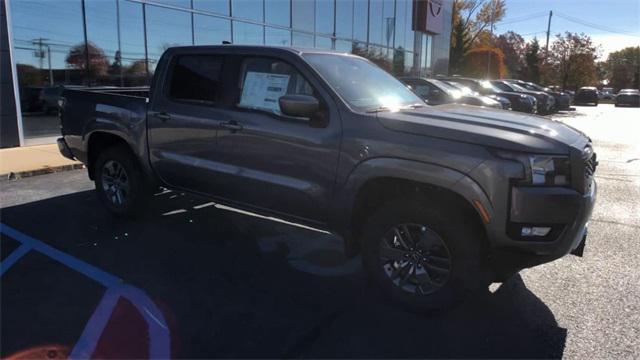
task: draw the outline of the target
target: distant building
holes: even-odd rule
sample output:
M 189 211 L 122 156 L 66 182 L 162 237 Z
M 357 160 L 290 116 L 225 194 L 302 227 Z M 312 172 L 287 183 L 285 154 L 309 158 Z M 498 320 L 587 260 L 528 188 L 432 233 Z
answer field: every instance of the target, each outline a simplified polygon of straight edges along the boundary
M 452 7 L 452 0 L 67 0 L 63 1 L 41 0 L 0 0 L 2 4 L 2 62 L 12 66 L 2 66 L 2 109 L 0 146 L 5 147 L 53 142 L 59 134 L 59 126 L 53 105 L 59 86 L 133 86 L 148 85 L 159 57 L 166 48 L 178 45 L 221 44 L 224 40 L 232 43 L 324 48 L 353 53 L 367 57 L 388 71 L 398 75 L 447 73 L 448 68 Z

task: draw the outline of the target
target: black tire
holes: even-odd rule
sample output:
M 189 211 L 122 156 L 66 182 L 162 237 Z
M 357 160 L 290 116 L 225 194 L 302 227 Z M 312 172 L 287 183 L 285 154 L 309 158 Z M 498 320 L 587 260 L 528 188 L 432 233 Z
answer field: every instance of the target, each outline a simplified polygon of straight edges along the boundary
M 393 201 L 381 207 L 366 221 L 363 231 L 363 263 L 370 277 L 384 293 L 393 301 L 412 311 L 426 313 L 447 310 L 459 304 L 471 295 L 486 291 L 490 282 L 491 274 L 488 267 L 486 243 L 483 231 L 470 214 L 464 214 L 458 209 L 448 209 L 442 204 L 426 205 L 418 204 L 413 199 L 402 199 Z M 425 225 L 420 231 L 438 235 L 445 246 L 450 259 L 448 276 L 434 271 L 427 264 L 429 259 L 418 259 L 427 261 L 412 268 L 416 273 L 419 269 L 427 271 L 429 280 L 428 293 L 417 287 L 412 292 L 400 287 L 401 282 L 394 283 L 389 272 L 399 268 L 399 263 L 381 259 L 381 250 L 387 240 L 383 240 L 388 232 L 397 225 L 406 223 Z M 446 262 L 434 263 L 434 259 L 445 257 L 442 248 L 430 264 L 446 268 Z M 446 276 L 446 280 L 440 279 L 442 283 L 434 292 L 431 288 L 439 276 Z
M 115 215 L 119 217 L 135 218 L 142 216 L 147 208 L 149 198 L 151 194 L 152 188 L 145 179 L 144 175 L 139 164 L 130 150 L 130 149 L 123 145 L 117 145 L 105 149 L 99 155 L 95 162 L 93 171 L 96 190 L 99 199 L 105 207 Z M 121 196 L 114 196 L 109 187 L 110 176 L 106 173 L 112 170 L 115 165 L 119 165 L 123 170 L 127 182 L 126 191 L 122 188 Z M 118 198 L 123 201 L 117 201 Z

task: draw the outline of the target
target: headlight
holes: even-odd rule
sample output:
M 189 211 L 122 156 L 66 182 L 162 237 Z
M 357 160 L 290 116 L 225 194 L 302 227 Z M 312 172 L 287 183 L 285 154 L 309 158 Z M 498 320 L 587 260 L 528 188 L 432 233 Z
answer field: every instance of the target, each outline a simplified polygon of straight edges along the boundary
M 571 182 L 570 176 L 571 172 L 570 162 L 568 156 L 542 155 L 530 155 L 500 151 L 496 151 L 494 154 L 503 159 L 515 160 L 523 164 L 525 176 L 520 183 L 524 185 L 549 186 L 568 186 Z
M 532 185 L 564 186 L 570 184 L 570 166 L 569 159 L 565 157 L 535 156 L 529 156 L 530 175 L 529 180 Z

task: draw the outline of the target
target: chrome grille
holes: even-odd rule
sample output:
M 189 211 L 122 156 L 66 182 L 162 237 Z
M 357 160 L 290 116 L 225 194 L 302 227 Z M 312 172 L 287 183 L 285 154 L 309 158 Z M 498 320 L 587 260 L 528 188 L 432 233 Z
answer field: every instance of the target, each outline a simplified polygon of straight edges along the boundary
M 585 149 L 584 158 L 583 156 L 584 162 L 584 193 L 588 193 L 591 189 L 593 177 L 595 173 L 597 165 L 598 165 L 596 152 L 595 154 L 590 145 Z

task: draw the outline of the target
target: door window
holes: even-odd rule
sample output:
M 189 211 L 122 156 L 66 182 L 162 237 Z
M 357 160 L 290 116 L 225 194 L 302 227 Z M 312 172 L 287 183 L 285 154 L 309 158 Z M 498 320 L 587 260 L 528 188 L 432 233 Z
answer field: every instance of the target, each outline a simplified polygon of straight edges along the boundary
M 306 79 L 292 66 L 280 60 L 267 58 L 251 58 L 245 60 L 243 64 L 240 79 L 240 99 L 238 107 L 261 110 L 281 115 L 279 103 L 279 98 L 284 95 L 298 94 L 307 95 L 314 95 L 313 89 Z
M 201 103 L 214 103 L 217 101 L 221 87 L 221 82 L 220 78 L 222 70 L 223 58 L 219 56 L 203 55 L 184 55 L 178 57 L 172 69 L 169 91 L 169 98 L 173 100 Z

